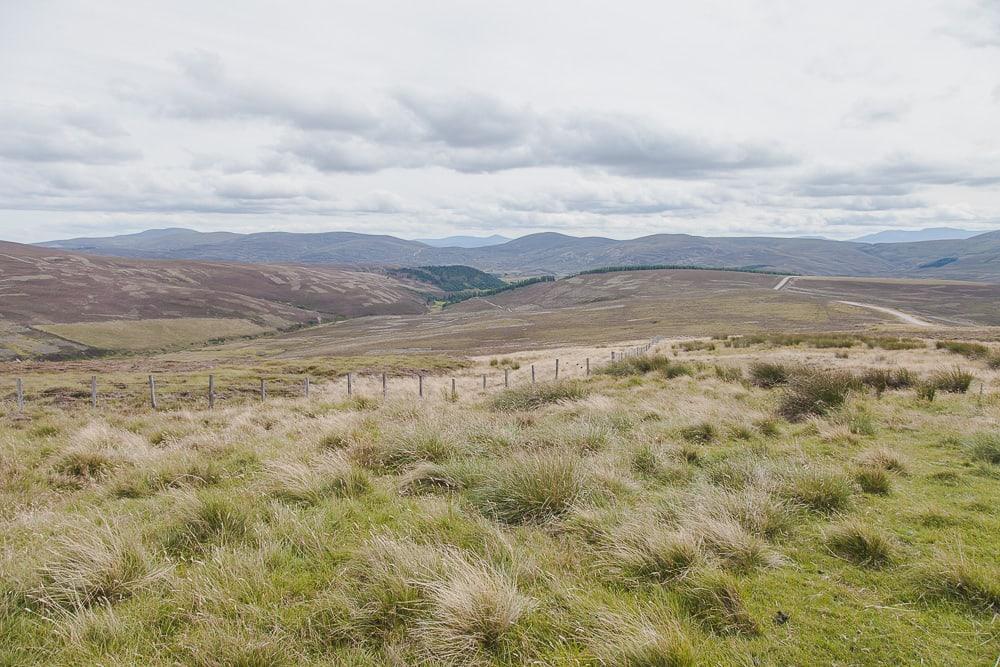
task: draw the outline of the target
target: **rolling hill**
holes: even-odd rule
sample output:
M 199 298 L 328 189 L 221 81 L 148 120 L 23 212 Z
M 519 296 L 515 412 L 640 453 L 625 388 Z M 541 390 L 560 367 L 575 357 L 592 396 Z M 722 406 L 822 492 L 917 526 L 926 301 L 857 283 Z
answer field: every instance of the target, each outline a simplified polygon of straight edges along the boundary
M 245 321 L 235 332 L 281 329 L 315 321 L 371 315 L 420 313 L 426 309 L 425 299 L 411 286 L 387 275 L 338 268 L 125 259 L 97 257 L 0 241 L 0 348 L 6 347 L 11 354 L 27 356 L 39 350 L 44 354 L 78 350 L 79 346 L 47 340 L 38 332 L 46 325 L 77 325 L 68 341 L 88 347 L 87 323 L 202 318 Z M 203 325 L 205 340 L 234 331 L 231 324 Z M 61 335 L 67 328 L 53 328 L 49 334 Z
M 534 234 L 496 245 L 479 248 L 437 247 L 393 237 L 341 232 L 310 234 L 281 233 L 235 234 L 200 233 L 187 230 L 154 230 L 134 235 L 57 241 L 42 245 L 91 253 L 134 257 L 275 263 L 294 263 L 369 266 L 469 265 L 491 273 L 514 275 L 566 274 L 607 266 L 647 264 L 671 264 L 713 267 L 748 267 L 801 274 L 941 278 L 1000 282 L 1000 232 L 990 232 L 967 239 L 875 244 L 804 238 L 734 237 L 701 237 L 682 234 L 658 234 L 625 241 L 598 237 L 575 237 L 554 233 Z

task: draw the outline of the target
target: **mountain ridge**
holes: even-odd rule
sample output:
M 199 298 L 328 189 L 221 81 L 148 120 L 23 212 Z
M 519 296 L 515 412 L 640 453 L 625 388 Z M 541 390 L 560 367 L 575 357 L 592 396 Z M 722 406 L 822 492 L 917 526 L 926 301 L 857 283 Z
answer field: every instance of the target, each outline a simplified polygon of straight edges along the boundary
M 315 233 L 271 232 L 240 234 L 173 229 L 153 230 L 134 235 L 59 240 L 39 245 L 95 254 L 140 258 L 375 267 L 443 265 L 465 265 L 499 275 L 566 275 L 589 269 L 621 265 L 668 264 L 760 269 L 821 275 L 924 277 L 1000 282 L 1000 231 L 983 233 L 967 239 L 917 241 L 901 243 L 870 243 L 803 238 L 752 237 L 704 237 L 687 234 L 660 233 L 635 239 L 619 240 L 596 236 L 576 237 L 554 232 L 542 232 L 480 248 L 434 247 L 420 242 L 389 236 L 336 231 Z

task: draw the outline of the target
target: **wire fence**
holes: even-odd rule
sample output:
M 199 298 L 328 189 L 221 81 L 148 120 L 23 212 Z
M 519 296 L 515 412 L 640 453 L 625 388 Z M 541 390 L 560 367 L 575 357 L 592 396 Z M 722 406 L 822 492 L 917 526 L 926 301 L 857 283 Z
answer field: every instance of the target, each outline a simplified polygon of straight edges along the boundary
M 127 378 L 75 374 L 68 378 L 44 374 L 26 378 L 16 377 L 0 390 L 0 412 L 23 414 L 31 407 L 88 408 L 96 410 L 114 408 L 165 410 L 210 408 L 241 405 L 278 399 L 346 400 L 354 397 L 383 398 L 407 396 L 425 399 L 441 398 L 452 401 L 470 397 L 476 397 L 526 384 L 588 377 L 602 366 L 649 353 L 663 338 L 655 337 L 645 344 L 611 351 L 604 359 L 588 358 L 567 363 L 557 357 L 548 362 L 514 367 L 491 367 L 488 372 L 472 375 L 443 376 L 418 373 L 347 373 L 331 378 L 317 378 L 276 374 L 251 377 L 212 373 L 206 374 L 162 372 Z

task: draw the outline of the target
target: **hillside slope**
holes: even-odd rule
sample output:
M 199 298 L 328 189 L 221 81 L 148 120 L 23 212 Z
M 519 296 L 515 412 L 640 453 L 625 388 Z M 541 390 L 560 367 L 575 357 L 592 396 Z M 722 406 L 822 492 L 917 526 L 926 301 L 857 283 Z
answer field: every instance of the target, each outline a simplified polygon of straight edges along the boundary
M 265 233 L 243 235 L 198 233 L 187 230 L 155 230 L 141 234 L 101 239 L 77 239 L 53 242 L 46 245 L 102 254 L 145 257 L 275 263 L 305 263 L 368 266 L 467 265 L 491 273 L 519 275 L 546 273 L 565 275 L 610 265 L 671 264 L 711 267 L 749 267 L 800 274 L 945 278 L 1000 282 L 1000 231 L 960 240 L 873 244 L 803 238 L 731 237 L 701 237 L 682 234 L 659 234 L 624 241 L 592 236 L 583 238 L 554 233 L 539 233 L 484 248 L 438 248 L 393 237 L 340 232 L 315 234 Z
M 121 259 L 91 256 L 0 241 L 0 317 L 8 327 L 121 320 L 191 318 L 220 318 L 245 320 L 270 330 L 318 320 L 373 315 L 420 313 L 426 308 L 423 298 L 399 281 L 381 274 L 318 266 L 308 267 Z

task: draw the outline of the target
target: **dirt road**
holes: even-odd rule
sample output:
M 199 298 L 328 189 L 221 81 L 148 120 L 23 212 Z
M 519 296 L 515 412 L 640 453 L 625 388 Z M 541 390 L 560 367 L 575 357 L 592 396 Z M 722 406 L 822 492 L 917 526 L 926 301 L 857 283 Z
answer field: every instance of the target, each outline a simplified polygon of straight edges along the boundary
M 837 303 L 864 308 L 884 313 L 895 317 L 905 323 L 917 326 L 926 327 L 933 326 L 933 324 L 917 317 L 894 309 L 875 305 L 850 301 L 838 300 Z

